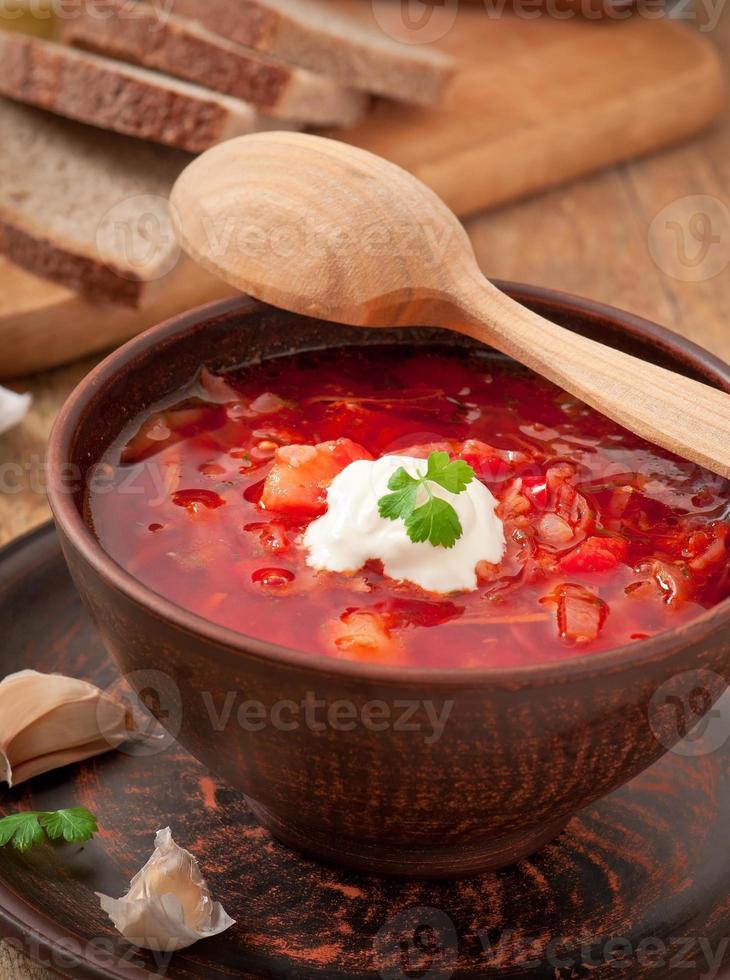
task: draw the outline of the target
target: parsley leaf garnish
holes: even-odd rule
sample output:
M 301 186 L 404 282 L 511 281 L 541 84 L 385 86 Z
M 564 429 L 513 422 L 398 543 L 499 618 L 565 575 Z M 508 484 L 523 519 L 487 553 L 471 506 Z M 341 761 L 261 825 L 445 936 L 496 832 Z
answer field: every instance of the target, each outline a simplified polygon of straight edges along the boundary
M 462 535 L 463 531 L 457 514 L 452 505 L 440 498 L 432 496 L 426 503 L 412 512 L 406 519 L 405 524 L 411 540 L 415 542 L 428 541 L 433 545 L 451 548 Z
M 434 547 L 452 548 L 464 532 L 454 507 L 447 501 L 433 494 L 430 484 L 435 483 L 451 493 L 458 494 L 464 491 L 474 478 L 474 470 L 464 461 L 459 459 L 450 461 L 448 452 L 436 451 L 428 457 L 426 472 L 412 477 L 402 466 L 393 473 L 388 483 L 388 489 L 394 491 L 378 499 L 378 509 L 381 517 L 392 520 L 403 520 L 410 539 L 415 542 L 429 541 Z M 425 503 L 416 507 L 418 492 L 421 488 L 425 491 L 427 498 Z
M 462 493 L 475 477 L 473 469 L 464 460 L 458 459 L 450 462 L 448 452 L 443 451 L 432 453 L 429 457 L 426 478 L 438 484 L 447 490 L 455 494 Z
M 378 507 L 380 516 L 391 520 L 396 520 L 413 512 L 415 508 L 419 481 L 411 476 L 401 467 L 392 476 L 388 484 L 389 489 L 396 491 L 381 498 L 378 503 Z
M 60 839 L 73 843 L 83 843 L 91 839 L 98 830 L 97 819 L 85 808 L 72 808 L 52 812 L 48 811 L 27 812 L 17 813 L 0 819 L 0 848 L 9 844 L 22 853 L 26 851 L 47 837 L 53 840 Z
M 98 824 L 95 816 L 84 808 L 71 808 L 48 813 L 41 816 L 40 821 L 49 838 L 81 843 L 90 840 L 98 831 Z
M 20 813 L 6 817 L 0 821 L 0 846 L 4 846 L 10 843 L 19 851 L 24 852 L 44 838 L 44 834 L 36 813 Z

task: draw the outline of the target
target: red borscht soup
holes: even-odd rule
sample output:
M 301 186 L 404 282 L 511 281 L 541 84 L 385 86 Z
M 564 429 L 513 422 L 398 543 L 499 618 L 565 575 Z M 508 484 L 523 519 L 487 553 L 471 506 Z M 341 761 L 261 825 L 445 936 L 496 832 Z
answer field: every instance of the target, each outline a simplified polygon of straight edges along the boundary
M 426 667 L 471 668 L 536 664 L 635 643 L 688 621 L 730 594 L 730 483 L 638 438 L 548 382 L 505 358 L 465 348 L 382 345 L 323 350 L 276 357 L 221 376 L 204 367 L 188 386 L 148 410 L 111 446 L 88 480 L 87 514 L 103 547 L 123 567 L 159 594 L 211 621 L 266 641 L 335 658 Z M 329 486 L 351 464 L 397 454 L 427 460 L 436 452 L 464 462 L 493 496 L 504 533 L 504 553 L 499 563 L 478 562 L 475 589 L 444 594 L 387 576 L 377 559 L 343 573 L 311 568 L 303 540 L 309 526 L 327 512 Z M 426 561 L 444 561 L 448 549 L 428 543 Z

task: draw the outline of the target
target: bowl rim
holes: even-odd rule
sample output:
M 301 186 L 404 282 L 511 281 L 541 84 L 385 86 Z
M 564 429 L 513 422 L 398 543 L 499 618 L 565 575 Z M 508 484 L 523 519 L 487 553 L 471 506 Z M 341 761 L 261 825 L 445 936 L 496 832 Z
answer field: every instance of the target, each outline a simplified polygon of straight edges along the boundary
M 82 379 L 62 406 L 52 429 L 47 454 L 49 501 L 55 522 L 65 538 L 103 581 L 151 614 L 185 632 L 246 657 L 253 656 L 273 664 L 358 679 L 406 685 L 418 681 L 463 688 L 488 685 L 511 688 L 559 683 L 579 677 L 635 669 L 696 643 L 721 626 L 730 625 L 730 597 L 682 625 L 633 644 L 626 644 L 593 654 L 580 654 L 554 661 L 508 667 L 430 668 L 406 665 L 372 664 L 333 658 L 272 643 L 211 622 L 159 594 L 124 569 L 103 548 L 74 502 L 74 495 L 60 488 L 53 477 L 69 462 L 73 438 L 89 400 L 124 367 L 141 359 L 161 342 L 215 320 L 269 306 L 250 297 L 241 295 L 196 307 L 153 326 L 115 350 Z M 687 338 L 646 319 L 604 303 L 549 288 L 494 279 L 495 285 L 522 303 L 535 304 L 553 312 L 574 313 L 585 319 L 612 324 L 670 353 L 685 355 L 689 361 L 700 365 L 730 393 L 730 365 Z

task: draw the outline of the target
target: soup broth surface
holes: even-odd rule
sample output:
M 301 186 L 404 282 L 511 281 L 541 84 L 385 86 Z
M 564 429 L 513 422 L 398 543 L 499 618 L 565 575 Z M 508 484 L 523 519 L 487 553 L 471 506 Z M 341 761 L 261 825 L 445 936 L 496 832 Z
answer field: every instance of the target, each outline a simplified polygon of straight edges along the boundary
M 430 667 L 470 668 L 535 664 L 635 643 L 690 620 L 729 595 L 730 483 L 640 439 L 543 379 L 506 359 L 466 349 L 382 345 L 315 351 L 273 358 L 221 376 L 202 368 L 189 385 L 139 417 L 108 450 L 89 480 L 87 516 L 105 550 L 123 567 L 156 592 L 207 619 L 250 636 L 329 657 Z M 353 445 L 367 458 L 396 453 L 426 458 L 436 449 L 465 460 L 496 498 L 506 537 L 506 552 L 500 564 L 479 567 L 477 590 L 438 595 L 386 577 L 376 561 L 350 574 L 316 571 L 307 565 L 302 539 L 306 527 L 324 508 L 334 460 L 347 465 Z M 265 507 L 265 483 L 281 446 L 323 444 L 348 439 L 326 450 L 327 468 L 302 497 L 294 492 L 281 511 Z

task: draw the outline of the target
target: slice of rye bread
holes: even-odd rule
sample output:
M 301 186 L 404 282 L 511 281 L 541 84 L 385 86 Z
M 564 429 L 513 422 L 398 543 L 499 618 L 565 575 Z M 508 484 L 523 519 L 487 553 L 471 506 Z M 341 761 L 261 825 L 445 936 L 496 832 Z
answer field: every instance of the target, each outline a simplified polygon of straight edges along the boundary
M 167 13 L 164 9 L 145 3 L 130 4 L 128 0 L 86 0 L 76 16 L 63 23 L 63 37 L 65 41 L 109 56 L 160 70 L 248 102 L 270 117 L 296 122 L 302 125 L 341 126 L 353 124 L 363 115 L 367 107 L 367 99 L 359 92 L 323 75 L 277 61 L 209 31 L 196 22 Z
M 383 30 L 372 28 L 314 0 L 164 0 L 169 11 L 198 21 L 207 28 L 238 43 L 318 71 L 364 91 L 398 100 L 426 105 L 438 102 L 455 73 L 455 64 L 450 58 L 432 49 L 410 45 L 394 39 Z
M 192 157 L 186 153 L 93 128 L 0 98 L 0 172 L 0 251 L 17 264 L 38 275 L 60 283 L 89 298 L 136 307 L 158 286 L 160 279 L 176 265 L 180 254 L 168 216 L 167 201 L 173 182 Z
M 51 42 L 0 31 L 0 94 L 85 123 L 193 152 L 201 152 L 222 140 L 271 126 L 250 105 L 240 100 L 148 70 Z

